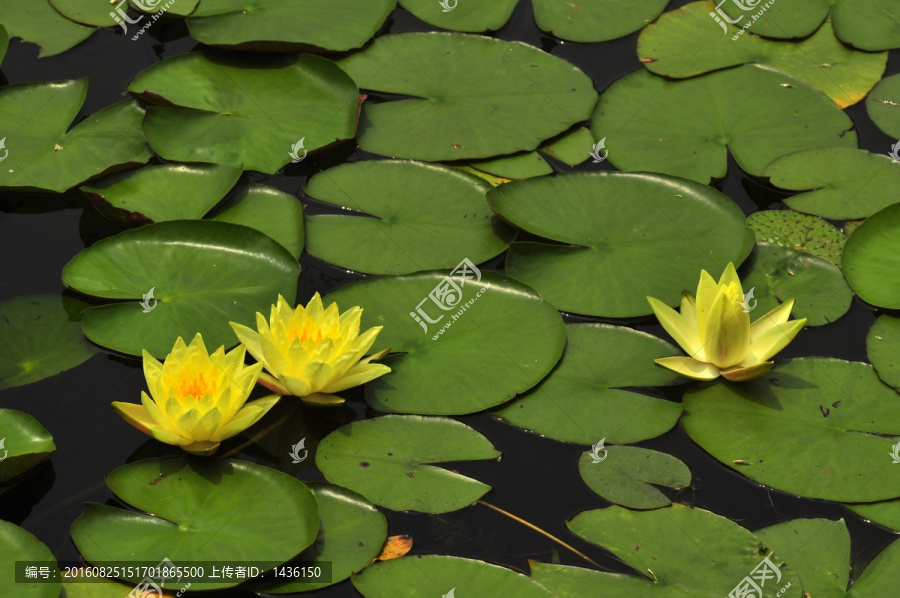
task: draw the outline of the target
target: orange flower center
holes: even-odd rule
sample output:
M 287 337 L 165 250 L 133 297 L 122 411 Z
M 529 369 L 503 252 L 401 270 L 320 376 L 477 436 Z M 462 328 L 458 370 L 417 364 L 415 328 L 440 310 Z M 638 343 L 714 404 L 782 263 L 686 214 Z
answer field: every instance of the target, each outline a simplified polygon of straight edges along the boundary
M 178 385 L 176 387 L 177 398 L 181 401 L 190 396 L 200 399 L 207 394 L 215 394 L 217 390 L 217 385 L 215 380 L 208 380 L 204 374 L 199 372 L 192 375 L 187 372 L 183 372 Z

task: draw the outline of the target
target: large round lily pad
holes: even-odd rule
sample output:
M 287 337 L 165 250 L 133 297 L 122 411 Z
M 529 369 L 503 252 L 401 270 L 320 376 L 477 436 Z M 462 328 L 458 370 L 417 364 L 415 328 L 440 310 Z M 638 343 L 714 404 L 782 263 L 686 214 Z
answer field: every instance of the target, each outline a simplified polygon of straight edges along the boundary
M 272 187 L 253 183 L 246 183 L 238 186 L 226 197 L 222 204 L 207 216 L 217 221 L 243 225 L 260 231 L 278 242 L 297 259 L 303 252 L 305 237 L 303 206 L 297 198 Z
M 4 0 L 0 5 L 0 20 L 10 37 L 18 37 L 25 41 L 37 44 L 40 48 L 39 56 L 44 57 L 56 55 L 69 49 L 87 38 L 94 32 L 96 28 L 78 24 L 63 16 L 49 4 L 49 0 Z
M 312 198 L 353 212 L 345 214 L 314 215 L 307 218 L 309 236 L 307 251 L 312 255 L 340 267 L 373 274 L 407 274 L 415 271 L 453 267 L 464 257 L 477 264 L 493 257 L 505 250 L 515 233 L 495 216 L 484 199 L 489 185 L 451 168 L 406 161 L 363 161 L 338 166 L 312 177 L 304 193 Z
M 895 204 L 878 212 L 869 218 L 854 231 L 845 244 L 842 260 L 843 271 L 851 287 L 862 300 L 877 306 L 893 309 L 900 308 L 900 205 Z
M 490 490 L 490 486 L 459 474 L 429 464 L 498 458 L 500 454 L 486 437 L 466 425 L 451 419 L 414 416 L 385 416 L 353 422 L 331 433 L 319 443 L 316 453 L 316 465 L 330 482 L 350 488 L 374 503 L 396 511 L 407 510 L 430 513 L 444 513 L 469 506 Z
M 327 296 L 326 302 L 336 301 L 341 307 L 359 305 L 364 309 L 360 327 L 384 326 L 378 338 L 379 345 L 389 347 L 394 354 L 383 360 L 393 371 L 365 385 L 366 399 L 373 408 L 385 412 L 439 415 L 474 413 L 503 403 L 536 385 L 560 359 L 565 343 L 565 328 L 560 314 L 532 289 L 508 277 L 491 272 L 476 272 L 462 262 L 457 269 L 362 281 L 345 287 Z
M 604 548 L 646 577 L 641 578 L 604 573 L 595 576 L 594 595 L 599 590 L 606 590 L 602 595 L 656 597 L 693 596 L 707 598 L 724 597 L 763 562 L 765 556 L 777 570 L 763 585 L 765 598 L 775 598 L 778 591 L 789 583 L 791 587 L 782 597 L 801 598 L 802 592 L 797 574 L 788 568 L 777 553 L 773 555 L 751 532 L 726 518 L 701 509 L 673 503 L 670 507 L 646 511 L 635 511 L 617 506 L 580 513 L 566 524 L 571 530 L 583 538 Z M 538 580 L 544 583 L 553 582 L 552 571 L 545 571 Z
M 296 282 L 301 270 L 294 257 L 276 241 L 253 229 L 228 223 L 207 221 L 172 221 L 149 225 L 104 239 L 78 254 L 64 268 L 62 278 L 67 287 L 85 294 L 108 299 L 129 300 L 87 309 L 83 314 L 85 335 L 98 344 L 123 353 L 140 355 L 144 348 L 159 359 L 169 354 L 178 336 L 188 340 L 199 332 L 210 351 L 221 345 L 232 346 L 236 342 L 229 321 L 253 325 L 256 311 L 266 312 L 281 293 L 290 303 L 296 298 Z
M 398 588 L 403 588 L 402 592 L 405 596 L 454 598 L 500 596 L 508 596 L 518 598 L 552 598 L 552 594 L 528 577 L 517 572 L 482 561 L 442 555 L 414 555 L 379 563 L 368 568 L 362 573 L 353 577 L 354 587 L 366 598 L 395 598 L 398 594 Z
M 334 584 L 349 578 L 351 574 L 364 568 L 379 554 L 387 536 L 387 519 L 373 505 L 357 494 L 339 486 L 315 483 L 309 485 L 315 496 L 321 521 L 320 530 L 315 543 L 299 556 L 299 560 L 317 563 L 328 563 L 331 568 L 331 583 L 309 583 L 297 582 L 268 586 L 263 591 L 268 594 L 279 594 L 311 591 Z
M 34 561 L 44 563 L 50 566 L 56 566 L 56 560 L 50 550 L 41 542 L 27 531 L 11 523 L 0 520 L 0 571 L 4 572 L 0 577 L 0 594 L 6 598 L 58 598 L 60 594 L 60 581 L 17 583 L 15 573 L 15 561 Z
M 67 132 L 73 120 L 78 114 L 86 97 L 88 82 L 84 79 L 43 83 L 27 83 L 0 88 L 0 127 L 8 154 L 0 171 L 0 188 L 14 188 L 27 191 L 47 190 L 61 192 L 88 180 L 147 161 L 150 157 L 140 127 L 144 112 L 135 101 L 123 101 L 97 112 Z
M 338 62 L 361 89 L 413 97 L 363 105 L 358 138 L 361 149 L 387 156 L 434 161 L 487 158 L 536 148 L 545 140 L 588 118 L 597 98 L 591 79 L 570 63 L 521 42 L 512 42 L 480 36 L 451 33 L 409 33 L 380 36 L 369 47 Z
M 872 363 L 881 379 L 895 388 L 900 389 L 900 317 L 883 313 L 869 330 L 866 340 L 868 360 Z
M 290 475 L 244 461 L 177 457 L 137 461 L 116 470 L 106 479 L 110 489 L 123 501 L 151 515 L 88 502 L 84 512 L 72 525 L 72 539 L 86 561 L 161 561 L 167 558 L 176 565 L 182 561 L 229 561 L 234 563 L 254 561 L 255 566 L 266 570 L 291 559 L 314 542 L 319 526 L 316 501 L 310 489 Z M 222 580 L 192 584 L 192 590 L 224 588 L 238 585 L 243 580 L 223 578 Z M 139 578 L 124 577 L 129 581 L 140 582 Z M 171 579 L 164 587 L 173 588 Z
M 856 147 L 856 137 L 851 120 L 826 95 L 793 76 L 763 65 L 746 65 L 683 80 L 670 81 L 643 70 L 634 72 L 613 83 L 602 95 L 592 118 L 591 129 L 597 139 L 606 138 L 610 162 L 622 171 L 644 170 L 680 176 L 704 183 L 725 177 L 729 152 L 741 168 L 749 174 L 761 176 L 765 167 L 777 157 L 800 150 L 828 147 Z M 754 93 L 735 93 L 740 88 Z
M 50 434 L 38 421 L 28 414 L 19 411 L 4 409 L 0 409 L 0 484 L 5 482 L 29 470 L 57 449 Z
M 719 382 L 688 391 L 685 396 L 682 423 L 689 436 L 716 459 L 751 479 L 776 489 L 802 496 L 846 502 L 868 502 L 900 497 L 900 478 L 892 474 L 892 435 L 900 435 L 900 396 L 880 381 L 871 365 L 828 358 L 802 358 L 779 363 L 767 374 L 749 382 L 734 384 Z
M 567 349 L 559 364 L 544 381 L 524 396 L 493 413 L 512 424 L 558 440 L 592 445 L 603 439 L 612 444 L 634 443 L 661 435 L 673 427 L 681 414 L 681 404 L 634 392 L 630 387 L 667 385 L 684 381 L 679 376 L 654 364 L 653 359 L 682 354 L 676 347 L 652 335 L 626 328 L 607 324 L 567 324 Z
M 668 12 L 642 31 L 638 44 L 638 55 L 648 70 L 667 77 L 683 78 L 746 63 L 766 64 L 797 77 L 827 94 L 842 108 L 859 102 L 879 80 L 886 66 L 887 52 L 877 53 L 859 52 L 845 46 L 835 35 L 829 20 L 813 36 L 796 43 L 771 40 L 751 35 L 740 35 L 735 39 L 740 29 L 734 26 L 729 27 L 725 35 L 710 17 L 711 3 L 707 0 L 688 4 L 676 10 Z
M 518 227 L 558 243 L 520 242 L 512 243 L 506 262 L 507 273 L 533 287 L 558 309 L 583 314 L 609 317 L 637 316 L 652 313 L 646 298 L 650 295 L 670 305 L 677 305 L 683 290 L 695 288 L 700 269 L 721 273 L 729 262 L 740 264 L 752 249 L 753 233 L 746 227 L 741 210 L 723 194 L 704 185 L 655 174 L 610 173 L 578 174 L 522 180 L 492 189 L 487 196 L 493 210 Z
M 900 73 L 886 78 L 879 82 L 867 97 L 866 104 L 868 113 L 873 122 L 886 134 L 895 138 L 900 138 Z
M 778 158 L 766 167 L 763 174 L 774 185 L 780 188 L 796 191 L 811 190 L 783 200 L 787 205 L 797 211 L 837 220 L 865 218 L 890 205 L 900 202 L 900 171 L 888 155 L 847 148 L 826 149 L 801 151 Z
M 96 349 L 83 339 L 80 313 L 89 305 L 71 297 L 55 295 L 35 295 L 17 297 L 0 302 L 0 337 L 3 341 L 0 345 L 0 389 L 24 385 L 49 377 L 80 365 L 96 353 Z
M 191 36 L 208 45 L 272 51 L 345 51 L 361 47 L 377 32 L 396 5 L 396 0 L 305 0 L 301 3 L 294 0 L 269 0 L 249 3 L 245 0 L 203 0 L 187 21 Z
M 683 489 L 691 484 L 691 472 L 681 460 L 665 453 L 638 447 L 614 446 L 606 448 L 606 454 L 598 460 L 591 451 L 583 453 L 578 463 L 579 473 L 586 484 L 595 492 L 610 502 L 630 508 L 640 510 L 660 508 L 670 505 L 671 501 L 661 492 L 651 485 L 665 486 L 676 489 Z
M 160 156 L 172 161 L 227 164 L 272 174 L 292 161 L 291 152 L 300 139 L 305 150 L 312 151 L 354 137 L 359 96 L 354 83 L 328 59 L 310 55 L 245 55 L 217 52 L 192 52 L 167 59 L 149 68 L 135 78 L 127 89 L 151 104 L 143 123 L 143 129 L 151 145 Z

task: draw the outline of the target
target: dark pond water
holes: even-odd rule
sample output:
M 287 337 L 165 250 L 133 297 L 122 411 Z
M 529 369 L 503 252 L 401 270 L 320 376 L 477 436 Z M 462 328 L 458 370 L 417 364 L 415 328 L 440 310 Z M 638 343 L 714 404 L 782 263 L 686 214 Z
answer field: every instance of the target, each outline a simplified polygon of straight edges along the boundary
M 10 493 L 0 496 L 0 518 L 19 524 L 42 540 L 61 561 L 79 558 L 68 534 L 85 501 L 116 504 L 103 478 L 126 461 L 167 453 L 168 447 L 149 440 L 120 419 L 110 407 L 111 400 L 135 401 L 145 385 L 139 361 L 101 352 L 78 368 L 28 386 L 0 391 L 0 406 L 30 412 L 53 434 L 59 450 Z M 514 428 L 485 413 L 457 418 L 489 437 L 504 455 L 500 461 L 458 463 L 452 467 L 495 488 L 483 498 L 557 536 L 611 570 L 626 572 L 630 569 L 568 531 L 564 522 L 583 510 L 607 506 L 579 478 L 576 462 L 584 447 L 554 441 Z M 60 278 L 63 266 L 82 248 L 121 230 L 102 219 L 76 195 L 61 198 L 0 196 L 0 300 L 23 295 L 64 292 Z M 758 486 L 715 461 L 688 439 L 679 426 L 661 437 L 639 444 L 673 454 L 689 465 L 694 477 L 691 487 L 679 492 L 664 490 L 673 500 L 705 508 L 734 520 L 751 530 L 796 517 L 843 518 L 848 521 L 853 543 L 854 572 L 859 572 L 895 535 L 832 503 L 802 499 Z M 159 22 L 136 43 L 111 29 L 96 33 L 88 41 L 60 56 L 38 60 L 36 45 L 12 42 L 0 78 L 9 84 L 90 77 L 88 96 L 78 120 L 124 98 L 126 86 L 137 73 L 165 58 L 199 48 L 181 23 Z M 417 554 L 442 553 L 481 559 L 526 571 L 528 559 L 548 560 L 558 557 L 563 564 L 586 565 L 579 557 L 503 515 L 480 505 L 440 516 L 387 512 L 391 534 L 412 534 Z M 550 38 L 533 24 L 530 2 L 523 2 L 497 37 L 527 42 L 572 62 L 591 76 L 600 93 L 623 74 L 642 68 L 635 53 L 637 34 L 608 43 L 577 44 Z M 318 440 L 352 419 L 372 416 L 358 393 L 348 393 L 349 407 L 325 412 L 300 409 L 290 420 L 298 423 L 290 438 L 283 433 L 241 450 L 238 457 L 281 469 L 303 480 L 323 480 L 309 460 L 294 466 L 287 457 L 290 443 L 306 436 L 311 455 Z M 821 355 L 865 361 L 865 334 L 878 314 L 856 298 L 851 311 L 831 326 L 805 329 L 782 356 Z M 310 175 L 345 161 L 366 159 L 371 156 L 347 144 L 270 176 L 254 175 L 253 179 L 293 194 L 308 205 L 309 214 L 325 211 L 301 191 Z M 778 208 L 783 193 L 746 177 L 732 164 L 727 178 L 716 185 L 748 214 L 762 208 Z M 304 255 L 298 301 L 305 303 L 315 291 L 326 292 L 362 278 Z M 846 110 L 856 124 L 860 148 L 886 154 L 894 140 L 876 130 L 861 104 Z M 385 32 L 425 31 L 431 29 L 398 8 L 385 26 Z M 317 593 L 324 597 L 358 596 L 348 581 Z M 624 323 L 664 337 L 652 317 Z M 280 404 L 258 427 L 263 428 L 285 414 L 287 407 Z M 888 74 L 900 72 L 900 51 L 893 51 L 888 66 Z M 612 169 L 608 162 L 596 165 L 589 162 L 576 170 Z M 240 437 L 223 445 L 222 453 L 241 447 Z M 502 256 L 485 267 L 502 271 Z M 233 596 L 252 596 L 250 592 L 232 592 Z M 671 2 L 668 11 L 687 2 Z M 668 396 L 679 401 L 678 390 Z M 590 319 L 567 317 L 568 322 Z

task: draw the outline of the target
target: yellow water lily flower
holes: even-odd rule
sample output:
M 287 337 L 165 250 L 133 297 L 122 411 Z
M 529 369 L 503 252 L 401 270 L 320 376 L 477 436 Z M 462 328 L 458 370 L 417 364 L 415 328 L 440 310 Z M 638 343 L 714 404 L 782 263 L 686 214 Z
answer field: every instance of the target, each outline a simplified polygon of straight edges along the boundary
M 387 354 L 389 349 L 363 359 L 383 327 L 373 327 L 360 335 L 359 330 L 362 311 L 361 307 L 353 307 L 341 314 L 336 303 L 331 303 L 326 310 L 317 292 L 306 307 L 300 306 L 293 308 L 281 295 L 272 307 L 268 323 L 261 313 L 257 313 L 257 331 L 233 322 L 231 326 L 248 351 L 269 372 L 260 374 L 259 382 L 276 393 L 299 396 L 306 402 L 316 404 L 341 404 L 344 400 L 332 394 L 365 383 L 391 371 L 387 366 L 370 362 Z
M 775 364 L 769 359 L 785 347 L 805 325 L 806 319 L 788 321 L 795 299 L 788 300 L 758 319 L 751 326 L 749 311 L 753 308 L 747 305 L 742 287 L 733 264 L 729 263 L 718 283 L 704 270 L 701 275 L 696 298 L 686 291 L 682 294 L 680 314 L 655 298 L 647 297 L 652 309 L 663 327 L 690 356 L 656 358 L 656 363 L 681 375 L 697 380 L 713 380 L 720 375 L 731 381 L 749 380 L 765 373 Z
M 226 354 L 223 346 L 219 347 L 212 355 L 208 354 L 201 335 L 197 334 L 188 347 L 179 336 L 172 351 L 161 364 L 145 350 L 143 354 L 143 369 L 150 393 L 142 392 L 141 405 L 122 402 L 112 402 L 114 409 L 134 427 L 164 443 L 180 446 L 188 452 L 205 455 L 212 454 L 223 441 L 241 432 L 255 423 L 281 398 L 277 394 L 246 403 L 262 368 L 260 364 L 245 367 L 245 347 L 239 346 Z

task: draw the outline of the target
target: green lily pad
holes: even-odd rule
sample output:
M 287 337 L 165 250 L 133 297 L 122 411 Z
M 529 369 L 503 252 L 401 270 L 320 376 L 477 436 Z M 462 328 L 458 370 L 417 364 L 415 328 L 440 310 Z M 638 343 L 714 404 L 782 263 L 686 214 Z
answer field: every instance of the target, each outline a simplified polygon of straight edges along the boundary
M 528 178 L 550 174 L 554 171 L 537 151 L 532 151 L 483 161 L 471 162 L 472 166 L 490 174 L 513 180 Z
M 242 173 L 242 168 L 222 165 L 200 165 L 166 164 L 157 166 L 151 166 L 111 176 L 81 189 L 105 215 L 121 223 L 133 223 L 142 224 L 172 220 L 189 219 L 199 219 L 221 200 L 237 181 Z
M 885 78 L 875 86 L 866 99 L 867 112 L 878 128 L 891 137 L 900 138 L 900 75 L 893 75 Z
M 454 0 L 400 0 L 399 5 L 423 21 L 431 25 L 450 30 L 477 33 L 500 29 L 510 18 L 519 0 L 493 0 L 489 2 L 470 2 Z
M 597 139 L 606 138 L 610 161 L 621 171 L 643 170 L 685 177 L 705 184 L 726 175 L 729 151 L 740 168 L 752 175 L 761 176 L 766 166 L 776 158 L 795 151 L 827 147 L 856 147 L 857 139 L 852 122 L 826 95 L 793 76 L 763 65 L 746 65 L 682 80 L 670 81 L 641 69 L 615 82 L 603 93 L 592 118 L 591 129 Z M 753 89 L 753 93 L 734 93 L 736 89 Z
M 0 302 L 0 338 L 5 339 L 0 345 L 0 389 L 20 386 L 44 379 L 82 364 L 96 353 L 96 349 L 83 338 L 80 312 L 87 308 L 88 304 L 70 297 L 55 295 L 34 295 L 11 298 Z
M 150 156 L 139 127 L 144 112 L 133 99 L 117 103 L 96 113 L 66 132 L 81 108 L 87 93 L 87 78 L 78 80 L 13 85 L 0 88 L 0 129 L 6 137 L 5 146 L 9 153 L 0 171 L 0 188 L 13 188 L 26 191 L 63 191 L 89 180 L 148 161 Z
M 770 577 L 763 587 L 765 598 L 775 598 L 778 591 L 789 583 L 791 587 L 782 597 L 800 598 L 802 593 L 797 575 L 782 562 L 779 554 L 775 554 L 749 531 L 726 518 L 701 509 L 673 503 L 670 507 L 646 511 L 635 511 L 616 506 L 581 513 L 566 523 L 570 530 L 588 541 L 601 546 L 646 577 L 641 578 L 603 573 L 595 575 L 594 596 L 600 590 L 607 590 L 602 595 L 621 596 L 694 596 L 708 598 L 726 595 L 767 558 L 778 571 L 777 578 Z M 557 576 L 546 568 L 538 578 L 543 584 L 572 574 L 567 572 Z
M 839 265 L 845 239 L 844 235 L 835 227 L 823 219 L 787 210 L 762 210 L 754 213 L 747 218 L 747 224 L 755 233 L 758 241 L 787 247 L 796 251 L 823 258 L 834 264 Z
M 177 565 L 180 561 L 227 561 L 236 563 L 251 561 L 261 569 L 266 570 L 291 559 L 314 542 L 319 527 L 316 501 L 308 487 L 289 475 L 245 461 L 175 457 L 143 460 L 123 466 L 110 474 L 106 483 L 121 500 L 151 515 L 87 502 L 84 512 L 73 524 L 71 534 L 76 546 L 86 561 L 160 561 L 167 558 Z M 236 586 L 243 580 L 222 578 L 223 580 L 192 584 L 191 590 L 224 588 Z M 125 577 L 129 581 L 137 583 L 141 579 Z M 163 587 L 174 588 L 170 579 Z M 266 508 L 247 508 L 255 504 Z
M 368 280 L 346 286 L 328 295 L 326 302 L 336 301 L 340 306 L 361 306 L 364 310 L 360 327 L 384 326 L 378 338 L 379 345 L 390 347 L 393 354 L 383 360 L 393 371 L 365 385 L 366 400 L 372 408 L 384 412 L 441 415 L 474 413 L 498 405 L 531 388 L 547 375 L 560 358 L 565 344 L 565 328 L 560 314 L 532 289 L 508 277 L 491 272 L 472 272 L 471 263 L 453 270 L 421 273 L 406 276 Z
M 893 309 L 900 308 L 900 204 L 895 204 L 880 211 L 870 217 L 854 231 L 852 236 L 846 241 L 842 259 L 842 267 L 847 280 L 851 287 L 861 299 L 873 305 Z
M 854 294 L 847 284 L 839 268 L 828 260 L 782 246 L 759 242 L 756 250 L 743 269 L 746 273 L 742 278 L 742 285 L 746 293 L 753 291 L 753 298 L 749 300 L 753 319 L 759 318 L 782 303 L 792 299 L 796 301 L 791 312 L 796 319 L 807 318 L 807 326 L 826 325 L 838 319 L 849 311 Z
M 291 583 L 268 586 L 262 591 L 267 594 L 278 594 L 310 591 L 331 585 L 349 578 L 352 573 L 362 570 L 378 556 L 387 537 L 387 519 L 373 505 L 357 494 L 339 486 L 314 483 L 309 485 L 316 497 L 321 523 L 320 531 L 315 543 L 297 558 L 303 561 L 312 561 L 316 563 L 330 563 L 332 574 L 331 583 Z
M 900 317 L 884 314 L 879 317 L 870 329 L 866 341 L 868 358 L 875 368 L 880 378 L 886 383 L 900 390 Z
M 192 14 L 201 0 L 177 0 L 166 6 L 168 3 L 163 0 L 128 0 L 129 5 L 137 11 L 144 14 L 155 14 L 165 6 L 165 11 L 164 15 L 171 17 L 184 17 Z
M 871 53 L 855 51 L 843 45 L 835 35 L 830 21 L 826 21 L 816 33 L 798 43 L 775 41 L 750 35 L 742 35 L 735 40 L 739 28 L 731 26 L 725 36 L 709 16 L 715 7 L 711 0 L 689 3 L 676 10 L 668 12 L 643 30 L 638 42 L 638 55 L 648 70 L 665 77 L 681 79 L 728 67 L 749 63 L 766 64 L 801 79 L 828 95 L 841 109 L 861 101 L 879 80 L 887 64 L 887 52 Z M 697 52 L 697 47 L 703 47 L 703 52 Z
M 889 156 L 848 148 L 834 148 L 830 149 L 801 151 L 778 158 L 766 167 L 762 175 L 779 188 L 796 191 L 813 190 L 785 199 L 785 203 L 794 210 L 830 219 L 841 220 L 865 218 L 890 205 L 900 202 L 900 168 L 895 168 Z
M 428 464 L 498 458 L 500 454 L 486 437 L 466 425 L 451 419 L 414 416 L 385 416 L 353 422 L 331 433 L 320 442 L 316 454 L 316 465 L 330 482 L 344 486 L 360 494 L 375 504 L 397 511 L 407 510 L 429 513 L 443 513 L 460 509 L 472 504 L 492 488 L 478 481 Z
M 506 273 L 532 286 L 558 309 L 581 314 L 609 317 L 629 317 L 652 313 L 646 297 L 653 296 L 670 305 L 677 305 L 683 289 L 694 288 L 700 269 L 721 273 L 729 262 L 740 263 L 751 252 L 753 237 L 739 208 L 721 193 L 704 185 L 654 174 L 618 173 L 581 173 L 511 182 L 489 191 L 488 202 L 501 217 L 524 230 L 559 243 L 513 242 L 506 260 Z
M 86 39 L 95 31 L 95 27 L 88 27 L 74 22 L 64 17 L 51 6 L 48 0 L 4 0 L 0 5 L 0 18 L 10 37 L 18 37 L 24 41 L 37 44 L 40 48 L 39 57 L 53 56 L 68 50 Z
M 49 0 L 50 5 L 60 14 L 70 20 L 85 25 L 100 27 L 118 26 L 118 22 L 115 18 L 117 6 L 121 0 L 114 2 L 107 0 Z M 121 11 L 125 13 L 128 6 L 127 2 L 121 6 Z M 118 19 L 128 24 L 122 17 L 117 15 Z M 155 0 L 147 0 L 152 3 Z M 133 14 L 128 16 L 132 18 Z
M 353 82 L 329 60 L 311 55 L 288 55 L 280 57 L 214 52 L 193 52 L 166 59 L 144 71 L 129 86 L 129 91 L 151 104 L 143 123 L 144 132 L 155 151 L 165 159 L 180 162 L 207 162 L 232 165 L 271 174 L 292 161 L 291 151 L 300 140 L 302 148 L 310 152 L 354 137 L 359 94 Z
M 776 489 L 802 496 L 844 502 L 869 502 L 900 497 L 900 478 L 890 475 L 892 445 L 897 442 L 886 436 L 900 435 L 900 396 L 880 381 L 871 365 L 828 358 L 802 358 L 781 362 L 761 378 L 739 384 L 717 383 L 688 391 L 684 398 L 683 427 L 689 436 L 716 459 L 751 479 Z
M 0 484 L 5 482 L 27 471 L 39 463 L 54 451 L 56 447 L 50 434 L 38 421 L 28 414 L 19 411 L 4 409 L 0 409 L 0 474 Z
M 601 456 L 599 461 L 589 452 L 583 453 L 578 464 L 579 472 L 585 483 L 595 492 L 607 501 L 633 509 L 643 510 L 660 508 L 670 505 L 671 501 L 651 484 L 677 489 L 681 489 L 690 485 L 692 476 L 689 469 L 682 461 L 668 454 L 638 447 L 614 446 L 606 448 L 606 455 Z
M 1 63 L 7 51 L 9 42 L 9 36 L 5 28 L 0 24 L 0 63 Z
M 539 147 L 540 152 L 561 161 L 569 166 L 576 166 L 586 161 L 589 157 L 595 143 L 591 131 L 585 127 L 579 127 Z
M 381 36 L 363 51 L 343 59 L 337 64 L 350 75 L 361 89 L 405 95 L 414 98 L 363 104 L 358 138 L 361 149 L 388 156 L 434 161 L 487 158 L 535 149 L 544 141 L 587 119 L 597 99 L 591 79 L 570 63 L 523 43 L 455 33 L 408 33 Z
M 59 598 L 61 586 L 58 581 L 44 582 L 16 583 L 14 572 L 16 561 L 37 561 L 45 563 L 49 566 L 56 566 L 56 560 L 48 548 L 30 533 L 20 527 L 0 519 L 0 568 L 4 573 L 0 578 L 0 594 L 6 598 Z
M 291 303 L 296 298 L 296 282 L 301 270 L 294 257 L 273 239 L 253 229 L 224 222 L 196 221 L 170 221 L 144 226 L 100 241 L 75 256 L 64 268 L 62 279 L 67 287 L 85 294 L 109 299 L 128 300 L 88 309 L 84 313 L 84 335 L 98 344 L 126 354 L 140 355 L 144 348 L 159 359 L 169 354 L 178 336 L 188 340 L 200 332 L 210 352 L 220 345 L 233 346 L 235 339 L 229 321 L 252 325 L 257 311 L 266 313 L 280 293 Z M 141 303 L 152 288 L 154 294 Z
M 340 267 L 373 274 L 406 274 L 422 270 L 453 267 L 466 256 L 474 263 L 481 263 L 504 251 L 516 233 L 496 217 L 484 201 L 488 185 L 450 168 L 407 161 L 363 161 L 340 165 L 312 177 L 305 192 L 309 197 L 353 212 L 348 214 L 314 215 L 306 218 L 309 236 L 307 251 L 312 255 Z
M 260 231 L 275 240 L 290 252 L 295 258 L 299 258 L 304 249 L 305 237 L 303 206 L 297 198 L 272 187 L 253 183 L 239 185 L 228 195 L 222 205 L 216 208 L 210 215 L 213 220 L 246 226 Z
M 845 505 L 849 510 L 866 519 L 872 521 L 895 531 L 900 531 L 900 499 L 891 500 L 872 503 L 858 503 Z
M 294 0 L 270 0 L 248 4 L 247 0 L 203 0 L 187 21 L 190 35 L 202 43 L 213 46 L 272 51 L 345 51 L 361 47 L 376 34 L 396 5 L 396 0 L 307 0 L 299 4 Z
M 126 598 L 135 588 L 135 584 L 116 581 L 99 581 L 95 578 L 86 584 L 82 576 L 67 582 L 66 570 L 61 572 L 62 590 L 58 598 Z M 151 593 L 144 595 L 153 598 L 176 598 L 177 594 L 175 590 L 164 591 L 160 597 L 151 586 Z M 69 573 L 75 573 L 71 569 Z
M 489 596 L 514 596 L 518 598 L 553 598 L 552 594 L 526 576 L 511 570 L 482 561 L 442 555 L 414 555 L 379 563 L 367 568 L 363 573 L 353 577 L 354 587 L 366 598 L 395 598 L 398 594 L 398 588 L 402 588 L 403 596 L 457 598 Z
M 757 0 L 749 11 L 742 10 L 737 3 L 726 2 L 721 9 L 734 20 L 739 18 L 738 27 L 750 23 L 749 32 L 768 37 L 783 39 L 805 37 L 813 33 L 830 14 L 838 37 L 850 45 L 865 51 L 879 51 L 900 47 L 900 16 L 897 12 L 894 0 L 806 0 L 794 2 L 773 2 L 759 19 L 752 20 L 752 16 L 761 10 L 760 0 Z
M 661 435 L 674 426 L 682 413 L 680 403 L 658 399 L 626 388 L 638 386 L 660 386 L 678 383 L 684 380 L 670 371 L 655 365 L 653 359 L 682 354 L 673 345 L 649 334 L 610 324 L 566 324 L 567 348 L 562 360 L 546 379 L 524 396 L 498 409 L 494 414 L 514 425 L 557 440 L 585 444 L 594 444 L 602 438 L 613 444 L 634 443 Z

